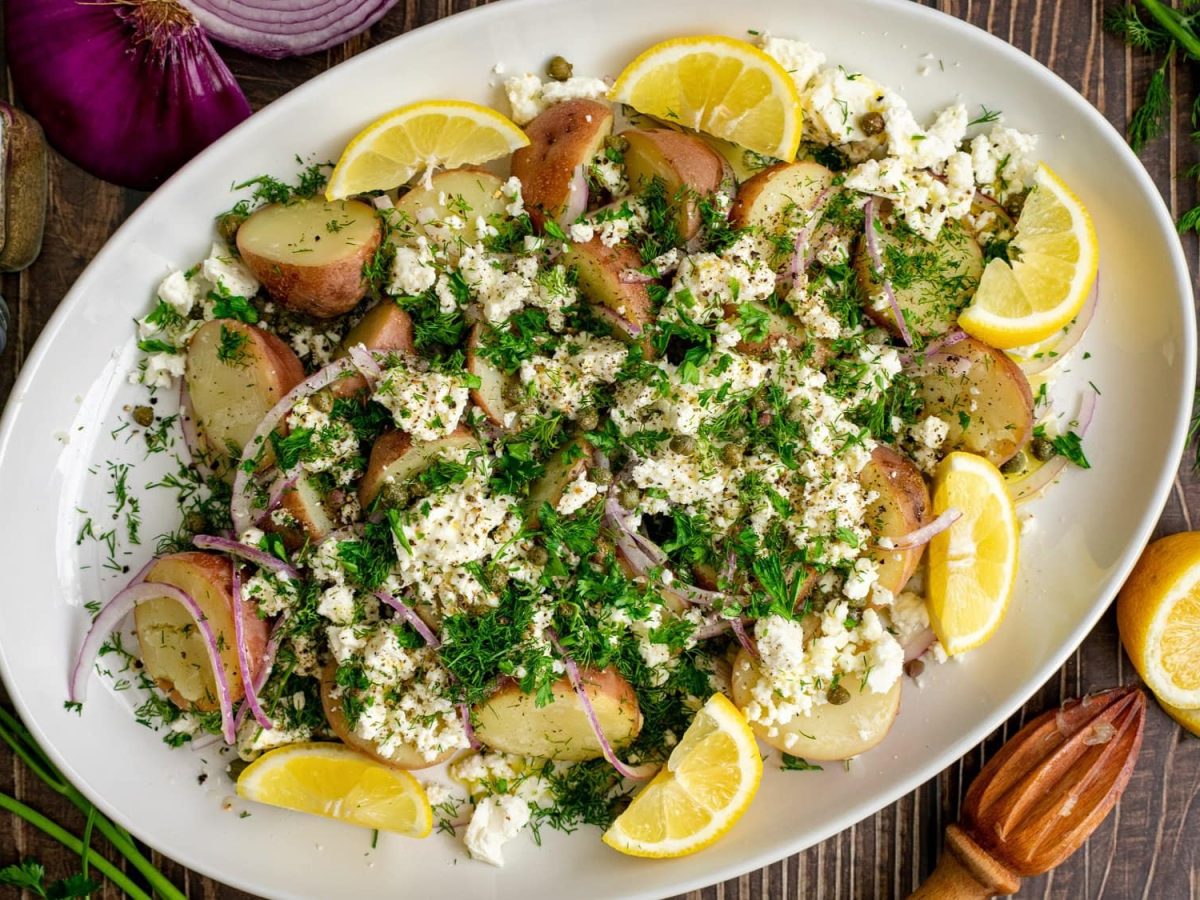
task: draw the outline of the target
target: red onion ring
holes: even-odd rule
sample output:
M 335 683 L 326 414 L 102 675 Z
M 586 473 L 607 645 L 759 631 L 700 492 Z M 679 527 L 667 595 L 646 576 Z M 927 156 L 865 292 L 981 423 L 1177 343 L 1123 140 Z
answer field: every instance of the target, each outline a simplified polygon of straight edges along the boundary
M 246 444 L 236 467 L 236 473 L 232 490 L 231 515 L 235 531 L 239 536 L 252 524 L 253 518 L 251 514 L 252 500 L 247 490 L 252 476 L 246 469 L 246 464 L 253 460 L 271 433 L 301 399 L 326 387 L 341 377 L 354 366 L 351 358 L 343 358 L 332 363 L 302 381 L 280 399 L 263 418 Z
M 568 189 L 567 199 L 563 209 L 556 220 L 561 226 L 568 226 L 576 221 L 586 212 L 589 199 L 589 191 L 586 174 L 586 169 L 584 163 L 575 167 Z
M 619 282 L 626 284 L 645 284 L 654 282 L 656 278 L 636 269 L 625 269 L 619 276 Z
M 811 208 L 806 224 L 797 232 L 793 245 L 793 253 L 791 257 L 789 268 L 790 275 L 793 282 L 799 277 L 800 273 L 807 268 L 812 258 L 812 253 L 809 244 L 814 228 L 819 218 L 817 214 L 827 200 L 832 191 L 832 186 L 824 189 L 819 193 Z
M 621 761 L 604 733 L 587 692 L 579 668 L 573 659 L 563 649 L 556 633 L 551 627 L 545 630 L 552 645 L 561 658 L 571 685 L 579 699 L 589 723 L 600 745 L 603 756 L 621 776 L 633 780 L 648 780 L 660 769 L 659 765 L 649 763 L 635 766 L 628 765 Z
M 880 548 L 887 550 L 905 550 L 920 547 L 926 544 L 936 535 L 946 530 L 963 515 L 962 511 L 951 507 L 930 522 L 906 534 L 893 538 L 881 537 L 877 543 Z
M 374 595 L 381 601 L 392 608 L 417 631 L 431 649 L 438 649 L 441 644 L 440 640 L 427 625 L 409 606 L 385 591 L 376 591 Z
M 278 619 L 273 626 L 262 656 L 262 665 L 254 679 L 254 688 L 256 696 L 261 694 L 272 672 L 277 652 L 281 642 L 281 633 L 282 619 Z M 244 704 L 239 708 L 235 721 L 235 731 L 239 730 L 249 711 L 248 705 Z
M 209 535 L 195 535 L 192 543 L 200 549 L 224 552 L 247 561 L 293 580 L 300 580 L 300 573 L 295 567 L 260 549 L 235 540 Z
M 883 292 L 888 301 L 901 336 L 907 346 L 913 346 L 913 340 L 889 279 L 883 277 L 885 271 L 875 232 L 876 219 L 875 210 L 876 198 L 871 196 L 864 207 L 865 217 L 865 240 L 868 253 L 874 273 L 883 278 Z
M 69 701 L 80 704 L 85 700 L 88 682 L 92 667 L 104 642 L 117 626 L 141 601 L 165 598 L 174 600 L 186 608 L 196 622 L 205 645 L 216 683 L 222 723 L 222 732 L 227 744 L 234 744 L 236 737 L 234 722 L 232 695 L 215 636 L 208 618 L 193 598 L 178 588 L 167 584 L 142 582 L 125 588 L 110 599 L 94 618 L 77 655 L 70 676 Z
M 457 706 L 468 743 L 473 750 L 479 750 L 482 746 L 475 734 L 470 718 L 470 709 L 468 704 L 460 702 Z
M 1035 346 L 1044 348 L 1033 353 L 1017 363 L 1027 376 L 1039 374 L 1060 363 L 1082 338 L 1093 318 L 1098 305 L 1099 291 L 1099 278 L 1097 277 L 1091 293 L 1075 318 L 1057 338 L 1057 342 L 1048 345 L 1044 342 Z
M 260 56 L 272 59 L 313 53 L 336 45 L 372 26 L 393 6 L 396 0 L 358 0 L 348 3 L 337 0 L 291 0 L 286 4 L 247 0 L 182 0 L 211 38 Z
M 348 353 L 359 373 L 372 385 L 378 382 L 383 376 L 383 370 L 372 354 L 364 344 L 359 343 L 349 348 Z
M 293 473 L 281 473 L 279 477 L 273 482 L 269 490 L 267 505 L 263 514 L 256 521 L 261 522 L 263 518 L 281 505 L 284 494 L 295 486 L 299 478 L 299 474 Z
M 1008 488 L 1014 503 L 1020 503 L 1034 498 L 1039 495 L 1058 478 L 1069 462 L 1065 457 L 1055 456 L 1030 475 L 1010 484 Z M 1087 390 L 1081 400 L 1080 410 L 1075 420 L 1077 432 L 1080 437 L 1084 437 L 1093 417 L 1098 396 L 1093 391 Z
M 931 628 L 925 627 L 907 640 L 903 645 L 905 663 L 918 658 L 926 652 L 937 638 Z
M 759 652 L 756 645 L 745 629 L 745 625 L 742 618 L 738 617 L 730 620 L 733 632 L 739 644 L 754 658 L 759 658 Z
M 232 595 L 234 608 L 233 613 L 236 647 L 241 679 L 244 691 L 246 706 L 259 724 L 265 729 L 269 730 L 273 729 L 273 723 L 263 710 L 254 687 L 254 679 L 251 674 L 249 654 L 245 636 L 245 628 L 242 620 L 243 610 L 243 599 L 241 585 L 240 566 L 235 562 L 232 566 Z
M 926 362 L 943 351 L 966 339 L 968 335 L 961 329 L 955 328 L 929 343 L 921 355 L 921 361 Z M 909 367 L 916 361 L 912 352 L 899 355 L 903 366 Z

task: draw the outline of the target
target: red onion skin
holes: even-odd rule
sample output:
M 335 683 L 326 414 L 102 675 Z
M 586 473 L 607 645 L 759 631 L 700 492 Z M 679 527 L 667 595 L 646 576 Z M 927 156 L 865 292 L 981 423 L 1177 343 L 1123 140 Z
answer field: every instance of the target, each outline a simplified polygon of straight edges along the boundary
M 244 94 L 198 24 L 182 7 L 160 3 L 85 3 L 74 0 L 7 0 L 5 7 L 6 57 L 21 102 L 41 124 L 50 143 L 67 159 L 96 176 L 122 186 L 149 191 L 252 112 Z M 147 26 L 149 17 L 173 20 Z
M 275 59 L 317 52 L 338 44 L 374 25 L 395 5 L 396 0 L 295 0 L 284 3 L 259 0 L 182 0 L 213 39 L 262 57 Z

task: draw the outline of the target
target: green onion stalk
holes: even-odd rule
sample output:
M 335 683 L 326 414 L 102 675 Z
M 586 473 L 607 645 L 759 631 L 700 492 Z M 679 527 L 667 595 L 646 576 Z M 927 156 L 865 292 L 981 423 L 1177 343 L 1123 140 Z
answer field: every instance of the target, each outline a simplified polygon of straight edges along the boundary
M 90 865 L 134 900 L 152 900 L 152 896 L 135 882 L 123 871 L 90 846 L 93 829 L 103 835 L 117 852 L 144 877 L 155 895 L 164 900 L 186 900 L 186 896 L 172 884 L 170 880 L 142 854 L 127 831 L 107 818 L 71 784 L 61 774 L 21 722 L 4 708 L 0 706 L 0 738 L 27 767 L 44 783 L 79 809 L 88 818 L 83 841 L 43 815 L 10 795 L 0 792 L 0 808 L 26 821 L 80 856 L 85 875 Z

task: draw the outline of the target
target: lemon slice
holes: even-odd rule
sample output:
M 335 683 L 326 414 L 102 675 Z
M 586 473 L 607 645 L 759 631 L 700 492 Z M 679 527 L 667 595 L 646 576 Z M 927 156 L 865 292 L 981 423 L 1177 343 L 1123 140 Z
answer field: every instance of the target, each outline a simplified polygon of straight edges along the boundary
M 802 133 L 802 116 L 798 92 L 791 76 L 777 61 L 749 43 L 719 35 L 675 38 L 650 47 L 624 69 L 609 94 L 611 100 L 631 106 L 639 112 L 718 137 L 757 152 L 785 160 L 794 160 Z
M 407 772 L 381 764 L 340 744 L 330 743 L 300 743 L 271 750 L 250 764 L 237 779 L 237 794 L 243 798 L 296 811 L 324 816 L 362 827 L 392 832 L 412 837 L 427 837 L 432 829 L 432 812 L 426 793 L 418 781 Z
M 756 792 L 762 775 L 762 760 L 752 732 L 741 712 L 722 694 L 715 694 L 707 701 L 672 752 L 665 767 L 638 794 L 603 836 L 604 843 L 625 854 L 644 857 L 678 857 L 696 852 L 718 840 L 742 816 Z
M 998 629 L 1007 609 L 1017 573 L 1019 536 L 1016 514 L 1001 472 L 984 457 L 957 451 L 946 457 L 937 469 L 934 482 L 933 511 L 937 516 L 952 508 L 960 510 L 963 516 L 930 541 L 928 601 L 932 628 L 948 655 L 956 655 L 983 644 Z
M 438 166 L 446 168 L 481 164 L 507 155 L 530 143 L 523 131 L 505 116 L 487 107 L 463 101 L 436 100 L 416 103 L 396 109 L 371 123 L 348 143 L 331 175 L 326 190 L 326 199 L 334 201 L 372 190 L 388 190 L 406 182 L 416 173 Z
M 1139 674 L 1161 702 L 1185 710 L 1200 709 L 1200 533 L 1191 532 L 1172 535 L 1154 542 L 1146 549 L 1120 593 L 1117 604 L 1117 619 L 1123 645 Z
M 1034 187 L 1023 206 L 1010 247 L 1011 264 L 994 258 L 985 269 L 973 301 L 960 315 L 959 323 L 967 333 L 1003 350 L 1040 342 L 1054 335 L 1078 314 L 1087 297 L 1096 276 L 1099 252 L 1096 235 L 1090 216 L 1081 201 L 1049 167 L 1043 164 L 1036 174 Z

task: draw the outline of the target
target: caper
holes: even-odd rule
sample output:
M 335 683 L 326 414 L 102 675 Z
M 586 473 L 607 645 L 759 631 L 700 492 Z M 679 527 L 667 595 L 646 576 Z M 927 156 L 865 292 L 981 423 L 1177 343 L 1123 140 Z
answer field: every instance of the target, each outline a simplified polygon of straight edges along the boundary
M 773 413 L 764 411 L 759 414 L 757 420 L 757 424 L 759 428 L 767 428 L 771 426 L 774 420 Z
M 230 246 L 235 246 L 236 233 L 242 224 L 248 216 L 230 212 L 219 217 L 217 222 L 218 232 L 225 243 Z
M 681 455 L 689 456 L 695 453 L 698 445 L 696 438 L 690 435 L 680 434 L 676 434 L 670 439 L 669 446 L 670 450 Z
M 393 482 L 385 484 L 382 493 L 382 505 L 388 508 L 402 508 L 408 506 L 411 500 L 412 495 L 407 484 Z
M 1028 461 L 1024 452 L 1018 450 L 1014 456 L 1012 457 L 1001 466 L 1001 472 L 1006 475 L 1018 475 L 1025 471 L 1027 467 Z
M 502 395 L 503 399 L 510 403 L 518 403 L 525 398 L 525 391 L 521 383 L 515 379 L 510 379 L 505 382 L 502 390 Z
M 640 492 L 636 487 L 628 486 L 621 490 L 617 500 L 624 509 L 631 510 L 637 507 L 640 501 Z
M 560 55 L 556 55 L 550 61 L 547 67 L 547 73 L 552 80 L 559 81 L 565 81 L 572 77 L 573 73 L 573 67 L 570 62 Z
M 802 398 L 796 398 L 789 403 L 788 412 L 789 417 L 797 420 L 801 419 L 808 405 Z
M 755 394 L 751 402 L 751 405 L 754 410 L 760 412 L 769 409 L 769 402 L 765 394 Z
M 911 678 L 915 678 L 919 676 L 924 672 L 925 665 L 921 659 L 912 659 L 905 663 L 903 669 L 906 675 Z
M 201 533 L 207 530 L 207 521 L 204 515 L 196 511 L 193 511 L 186 514 L 183 521 L 184 526 L 187 531 L 194 533 Z
M 868 604 L 866 596 L 861 598 L 851 598 L 847 601 L 850 608 L 858 610 L 864 609 Z
M 628 151 L 630 145 L 628 139 L 623 135 L 617 134 L 606 137 L 604 143 L 606 148 L 612 149 L 622 154 Z
M 598 563 L 603 563 L 614 550 L 614 543 L 608 538 L 602 535 L 597 537 L 593 545 L 592 561 Z
M 850 701 L 851 697 L 849 691 L 839 683 L 828 690 L 826 697 L 827 701 L 833 705 L 842 705 Z
M 1052 458 L 1056 453 L 1053 443 L 1048 439 L 1039 437 L 1034 439 L 1031 444 L 1031 451 L 1034 457 L 1039 461 L 1044 462 Z
M 227 773 L 231 779 L 236 782 L 240 775 L 250 764 L 248 761 L 238 758 L 231 761 L 227 767 Z
M 611 470 L 598 466 L 594 466 L 588 470 L 588 478 L 594 483 L 601 486 L 611 484 L 613 477 Z
M 312 408 L 321 412 L 328 413 L 332 411 L 335 399 L 330 391 L 320 391 L 310 396 L 309 403 Z
M 725 445 L 722 451 L 722 458 L 725 464 L 731 467 L 738 466 L 743 460 L 745 453 L 745 448 L 742 444 L 730 443 Z
M 150 426 L 154 420 L 154 411 L 150 406 L 138 405 L 132 411 L 132 418 L 139 426 L 146 427 Z
M 876 111 L 872 111 L 864 114 L 859 119 L 858 124 L 863 133 L 869 136 L 881 134 L 885 130 L 886 124 L 885 120 L 882 114 Z
M 547 563 L 549 556 L 547 551 L 543 547 L 535 545 L 531 547 L 527 554 L 529 561 L 535 565 L 541 566 Z
M 419 480 L 415 480 L 406 485 L 412 499 L 420 499 L 426 497 L 429 492 L 427 485 L 423 482 Z
M 590 407 L 583 410 L 579 415 L 577 421 L 578 427 L 584 431 L 593 431 L 599 427 L 599 414 L 595 409 Z
M 745 440 L 747 436 L 747 431 L 745 427 L 739 425 L 729 430 L 727 435 L 729 440 L 733 442 L 740 442 Z

